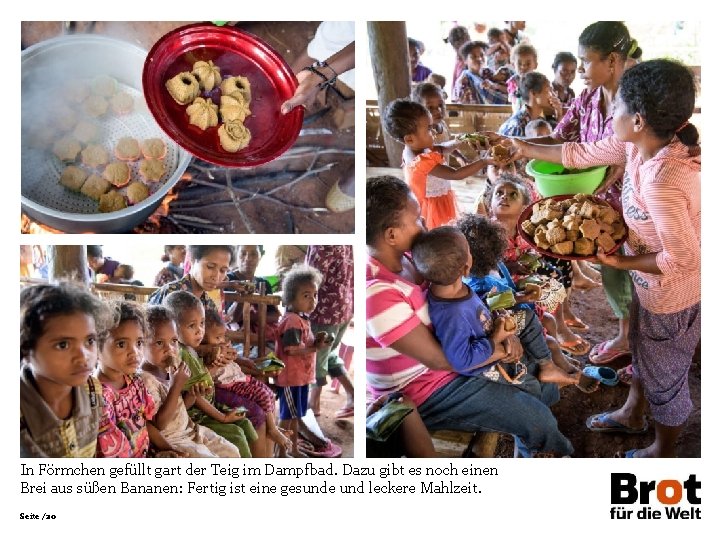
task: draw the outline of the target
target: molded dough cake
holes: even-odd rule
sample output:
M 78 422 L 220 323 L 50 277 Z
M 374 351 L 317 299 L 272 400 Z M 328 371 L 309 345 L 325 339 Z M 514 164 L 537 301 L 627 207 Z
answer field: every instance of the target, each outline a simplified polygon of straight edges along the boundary
M 109 160 L 109 155 L 107 151 L 103 146 L 96 144 L 91 144 L 84 149 L 81 153 L 82 163 L 88 166 L 95 168 L 107 164 Z
M 103 174 L 104 178 L 115 186 L 118 187 L 123 187 L 130 181 L 131 171 L 128 165 L 123 162 L 113 162 L 105 167 Z
M 61 185 L 73 191 L 80 191 L 87 177 L 87 172 L 76 166 L 68 166 L 63 171 L 59 181 Z
M 213 103 L 211 99 L 196 98 L 193 103 L 185 110 L 189 117 L 189 122 L 203 130 L 218 125 L 218 107 Z
M 159 138 L 151 138 L 143 141 L 141 145 L 141 150 L 145 158 L 150 159 L 163 159 L 165 156 L 167 151 L 167 147 L 164 141 Z
M 194 63 L 192 73 L 195 75 L 199 82 L 201 89 L 206 92 L 210 91 L 221 83 L 222 78 L 218 67 L 210 60 L 208 61 L 199 61 Z
M 139 170 L 140 174 L 148 181 L 159 181 L 165 173 L 166 168 L 164 162 L 161 160 L 141 160 Z
M 232 120 L 221 125 L 218 131 L 221 145 L 223 149 L 229 152 L 236 152 L 243 148 L 247 147 L 250 143 L 251 137 L 250 131 L 245 127 L 241 121 L 237 120 Z
M 83 194 L 96 200 L 99 200 L 101 196 L 109 191 L 113 185 L 97 174 L 92 174 L 85 182 L 80 190 Z
M 137 140 L 131 137 L 122 137 L 116 144 L 114 153 L 117 158 L 124 161 L 134 161 L 140 158 L 141 154 L 140 146 Z
M 181 72 L 166 82 L 166 87 L 173 99 L 179 104 L 186 105 L 192 102 L 200 93 L 200 88 L 199 83 L 193 74 L 189 72 Z

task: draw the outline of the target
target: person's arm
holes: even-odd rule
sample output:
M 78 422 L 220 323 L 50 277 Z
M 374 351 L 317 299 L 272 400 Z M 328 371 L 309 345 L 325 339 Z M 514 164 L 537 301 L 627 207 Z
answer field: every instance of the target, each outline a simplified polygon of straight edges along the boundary
M 222 413 L 215 407 L 204 397 L 200 395 L 197 395 L 195 404 L 198 409 L 215 420 L 222 423 L 233 423 L 243 419 L 246 416 L 243 414 L 237 414 L 234 412 L 230 412 L 226 414 Z
M 181 395 L 184 384 L 190 378 L 190 371 L 185 363 L 181 363 L 176 373 L 172 378 L 172 382 L 167 395 L 164 401 L 159 400 L 159 394 L 155 393 L 151 394 L 157 401 L 160 405 L 153 421 L 156 427 L 161 431 L 167 427 L 174 415 L 177 405 L 178 399 Z
M 174 449 L 172 447 L 162 435 L 156 426 L 152 422 L 148 422 L 146 425 L 148 432 L 151 445 L 156 449 L 162 451 L 171 451 Z
M 430 369 L 442 371 L 454 371 L 453 367 L 448 360 L 438 342 L 426 326 L 421 323 L 406 334 L 390 344 L 389 347 L 402 354 L 416 360 Z
M 630 256 L 626 255 L 606 255 L 598 252 L 598 260 L 603 264 L 625 270 L 634 270 L 651 274 L 684 274 L 698 272 L 701 259 L 700 240 L 697 236 L 688 212 L 687 195 L 680 189 L 662 182 L 655 182 L 642 189 L 641 195 L 650 215 L 663 248 L 660 252 Z M 663 169 L 651 172 L 657 180 L 664 174 Z
M 325 76 L 324 77 L 310 70 L 304 69 L 297 74 L 298 86 L 292 98 L 284 102 L 281 107 L 281 113 L 286 114 L 298 106 L 307 104 L 312 102 L 324 83 L 353 68 L 355 64 L 355 45 L 354 41 L 324 61 L 327 66 L 315 66 L 314 68 Z
M 500 165 L 501 163 L 495 160 L 485 159 L 479 159 L 466 165 L 456 168 L 443 164 L 436 165 L 433 169 L 430 170 L 430 174 L 438 178 L 449 180 L 462 180 L 479 172 L 487 166 L 491 164 Z

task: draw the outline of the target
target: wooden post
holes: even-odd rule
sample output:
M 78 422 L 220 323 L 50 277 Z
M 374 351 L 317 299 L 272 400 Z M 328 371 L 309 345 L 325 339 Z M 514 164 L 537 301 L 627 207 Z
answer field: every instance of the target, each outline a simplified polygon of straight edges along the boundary
M 369 46 L 372 68 L 378 96 L 378 103 L 381 114 L 389 103 L 395 99 L 409 97 L 411 89 L 407 36 L 405 22 L 390 22 L 368 21 Z M 398 142 L 383 131 L 384 140 L 390 167 L 401 167 L 403 144 Z
M 75 281 L 89 288 L 90 281 L 86 253 L 86 249 L 84 245 L 51 245 L 47 246 L 48 278 L 50 282 L 62 279 Z

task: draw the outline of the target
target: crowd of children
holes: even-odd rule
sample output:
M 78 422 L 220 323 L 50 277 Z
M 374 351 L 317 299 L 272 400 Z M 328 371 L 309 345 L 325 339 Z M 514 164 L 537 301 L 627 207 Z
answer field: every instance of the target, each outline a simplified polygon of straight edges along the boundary
M 688 368 L 699 339 L 699 183 L 700 157 L 698 132 L 690 122 L 696 93 L 691 72 L 680 64 L 669 60 L 639 61 L 642 52 L 622 22 L 603 21 L 589 25 L 579 37 L 579 56 L 560 51 L 552 61 L 553 81 L 538 72 L 538 51 L 525 40 L 510 44 L 508 33 L 491 27 L 487 42 L 472 41 L 466 29 L 454 26 L 447 40 L 459 54 L 451 98 L 460 104 L 512 103 L 514 112 L 495 134 L 451 134 L 446 121 L 446 104 L 442 89 L 426 81 L 414 86 L 411 98 L 394 100 L 381 112 L 384 131 L 404 145 L 402 168 L 408 195 L 394 177 L 370 178 L 367 185 L 367 372 L 373 412 L 399 397 L 411 403 L 420 420 L 411 416 L 398 432 L 408 455 L 435 455 L 424 427 L 470 431 L 474 421 L 455 409 L 460 377 L 485 380 L 524 392 L 545 404 L 553 403 L 548 389 L 573 385 L 584 391 L 595 391 L 599 385 L 580 384 L 584 354 L 598 367 L 632 353 L 632 367 L 624 376 L 633 386 L 621 409 L 588 417 L 587 428 L 595 432 L 643 433 L 649 428 L 643 412 L 646 399 L 655 420 L 655 440 L 649 447 L 622 453 L 626 457 L 675 456 L 677 439 L 692 409 L 688 388 Z M 622 208 L 631 233 L 623 250 L 612 256 L 599 252 L 591 267 L 588 263 L 540 256 L 518 233 L 518 219 L 525 208 L 539 198 L 532 179 L 523 174 L 526 161 L 534 158 L 559 163 L 571 169 L 610 164 L 609 174 L 596 193 Z M 619 336 L 593 347 L 577 333 L 589 329 L 570 309 L 571 290 L 599 286 L 600 274 L 619 323 Z M 475 214 L 459 214 L 451 182 L 486 171 L 486 191 L 478 196 Z M 571 454 L 567 446 L 530 443 L 513 427 L 505 431 L 515 435 L 519 454 Z M 578 72 L 589 86 L 577 98 L 570 86 Z M 474 140 L 472 160 L 463 156 L 461 141 Z M 500 154 L 485 151 L 498 145 L 507 150 Z M 444 388 L 458 385 L 452 399 Z M 632 293 L 618 290 L 633 281 Z M 500 296 L 509 304 L 492 307 Z M 546 433 L 555 438 L 551 422 Z M 450 164 L 455 155 L 460 167 Z
M 282 285 L 285 313 L 280 319 L 274 352 L 285 367 L 275 372 L 273 386 L 250 358 L 240 356 L 228 339 L 224 316 L 190 290 L 165 291 L 160 304 L 144 306 L 130 300 L 101 301 L 78 283 L 31 285 L 21 290 L 21 402 L 21 457 L 238 457 L 305 456 L 298 436 L 303 433 L 302 419 L 308 408 L 309 383 L 314 383 L 316 351 L 330 347 L 335 337 L 321 331 L 314 337 L 308 317 L 316 307 L 322 274 L 310 266 L 295 266 L 285 275 Z M 190 246 L 190 251 L 209 257 L 227 252 L 231 261 L 235 250 L 229 246 Z M 279 400 L 279 426 L 276 420 L 276 389 Z M 218 276 L 216 286 L 224 284 L 224 276 Z M 326 441 L 315 435 L 319 445 Z

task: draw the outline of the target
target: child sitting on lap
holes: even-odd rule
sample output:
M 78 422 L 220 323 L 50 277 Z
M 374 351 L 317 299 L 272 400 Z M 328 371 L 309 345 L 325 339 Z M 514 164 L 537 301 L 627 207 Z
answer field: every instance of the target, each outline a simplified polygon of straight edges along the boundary
M 238 450 L 234 445 L 208 428 L 195 424 L 188 416 L 183 396 L 183 386 L 190 377 L 190 372 L 186 364 L 178 364 L 179 345 L 176 325 L 169 310 L 161 306 L 150 306 L 146 312 L 148 332 L 144 350 L 145 354 L 141 375 L 151 396 L 159 406 L 153 422 L 162 435 L 174 448 L 182 451 L 189 457 L 240 457 Z
M 514 335 L 516 328 L 509 329 L 511 322 L 510 317 L 500 316 L 494 320 L 490 312 L 473 292 L 462 281 L 463 276 L 467 275 L 472 264 L 472 259 L 467 242 L 457 227 L 445 226 L 419 235 L 413 243 L 412 252 L 413 260 L 422 277 L 430 283 L 427 298 L 430 316 L 436 336 L 455 371 L 467 375 L 487 374 L 492 377 L 493 365 L 501 360 L 515 362 L 520 356 L 510 354 L 511 343 L 508 338 Z
M 248 369 L 257 371 L 252 361 L 248 359 L 238 359 L 237 353 L 227 338 L 226 334 L 227 330 L 224 321 L 218 312 L 208 311 L 206 315 L 205 333 L 202 344 L 213 346 L 214 354 L 221 355 L 230 360 L 227 364 L 221 365 L 212 364 L 207 368 L 215 383 L 216 401 L 230 407 L 246 406 L 248 400 L 260 406 L 264 412 L 268 437 L 277 444 L 289 448 L 293 443 L 277 428 L 275 418 L 275 396 L 272 390 L 261 381 L 243 372 L 240 362 Z
M 212 378 L 196 351 L 204 336 L 205 318 L 203 305 L 200 300 L 188 291 L 175 291 L 164 298 L 163 305 L 169 309 L 177 325 L 180 347 L 180 360 L 189 368 L 191 379 L 194 383 L 186 396 L 185 402 L 190 417 L 194 422 L 209 428 L 235 445 L 240 453 L 241 457 L 251 457 L 249 444 L 255 442 L 258 436 L 251 422 L 245 417 L 245 413 L 238 413 L 234 411 L 223 413 L 215 407 L 215 392 Z
M 540 368 L 539 379 L 544 382 L 555 382 L 562 386 L 576 383 L 579 375 L 577 368 L 563 354 L 556 342 L 545 335 L 542 322 L 537 314 L 534 303 L 540 300 L 540 290 L 528 284 L 523 290 L 519 290 L 506 266 L 502 260 L 507 248 L 506 233 L 501 225 L 482 216 L 470 214 L 465 214 L 458 220 L 457 225 L 469 243 L 473 257 L 471 271 L 464 281 L 475 293 L 484 299 L 490 292 L 497 293 L 512 291 L 516 305 L 510 309 L 520 319 L 518 335 L 528 355 L 536 360 Z
M 91 374 L 97 360 L 97 336 L 96 325 L 100 323 L 105 313 L 104 306 L 92 295 L 84 289 L 67 284 L 39 285 L 24 288 L 20 295 L 20 356 L 21 360 L 20 383 L 20 457 L 95 457 L 98 434 L 103 414 L 102 389 L 99 383 Z

